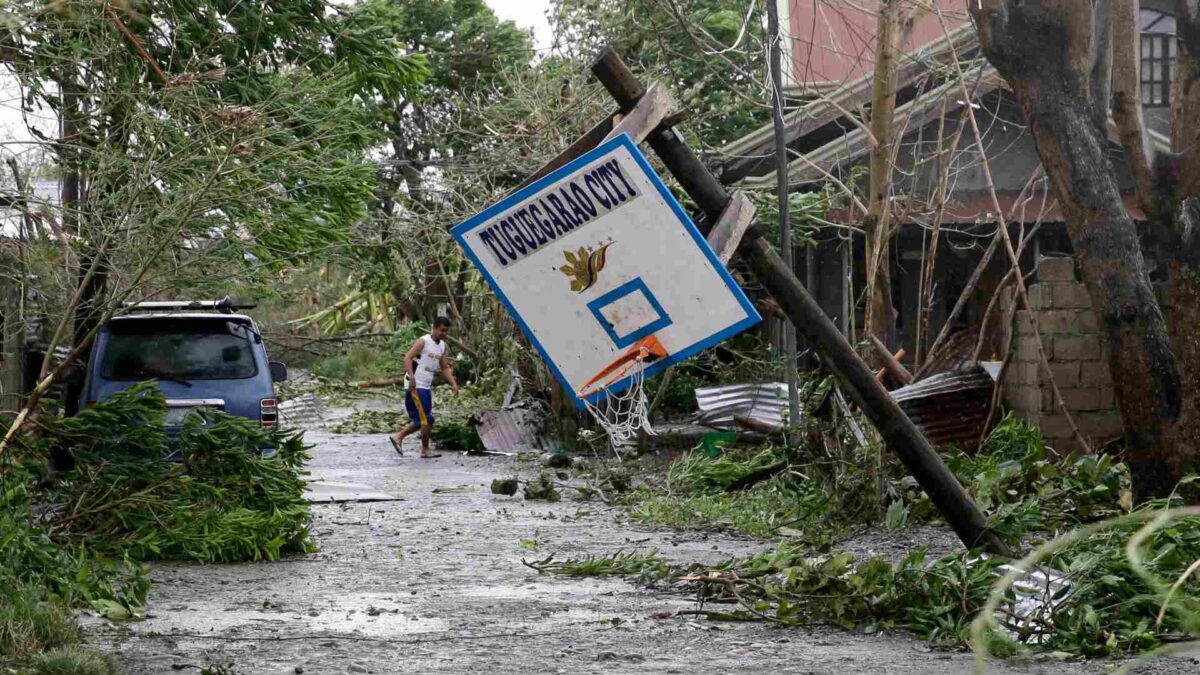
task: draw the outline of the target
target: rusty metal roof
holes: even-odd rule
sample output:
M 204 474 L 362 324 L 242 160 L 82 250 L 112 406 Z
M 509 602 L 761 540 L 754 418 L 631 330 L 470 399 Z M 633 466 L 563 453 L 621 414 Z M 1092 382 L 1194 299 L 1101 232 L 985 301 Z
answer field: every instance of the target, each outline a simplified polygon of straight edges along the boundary
M 983 368 L 975 366 L 967 369 L 935 375 L 891 392 L 893 398 L 936 447 L 956 446 L 973 451 L 983 433 L 989 412 L 995 382 Z
M 747 417 L 779 429 L 784 425 L 788 403 L 787 386 L 783 383 L 752 383 L 717 387 L 701 388 L 694 390 L 700 412 L 696 422 L 713 427 L 727 429 L 736 429 L 735 416 Z

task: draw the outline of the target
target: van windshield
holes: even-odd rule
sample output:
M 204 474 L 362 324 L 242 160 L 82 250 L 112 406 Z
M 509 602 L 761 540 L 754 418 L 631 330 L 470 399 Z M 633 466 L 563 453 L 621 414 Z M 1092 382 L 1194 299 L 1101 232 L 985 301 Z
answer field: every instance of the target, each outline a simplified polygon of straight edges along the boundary
M 247 326 L 220 319 L 195 319 L 181 320 L 133 319 L 114 321 L 109 327 L 109 336 L 100 367 L 100 374 L 104 379 L 119 381 L 160 379 L 177 381 L 239 379 L 250 378 L 258 373 Z

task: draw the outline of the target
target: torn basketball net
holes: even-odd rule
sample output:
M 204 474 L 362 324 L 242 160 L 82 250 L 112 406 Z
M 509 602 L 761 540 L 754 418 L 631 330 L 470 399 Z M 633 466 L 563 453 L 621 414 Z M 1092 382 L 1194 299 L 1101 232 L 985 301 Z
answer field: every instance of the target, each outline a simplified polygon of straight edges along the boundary
M 646 367 L 668 354 L 656 337 L 652 335 L 640 340 L 584 385 L 579 392 L 588 411 L 606 433 L 615 452 L 619 455 L 619 448 L 630 445 L 640 432 L 655 434 L 649 419 L 649 403 L 644 390 Z M 620 392 L 609 389 L 628 378 L 628 386 Z M 601 392 L 606 394 L 595 403 L 589 400 Z

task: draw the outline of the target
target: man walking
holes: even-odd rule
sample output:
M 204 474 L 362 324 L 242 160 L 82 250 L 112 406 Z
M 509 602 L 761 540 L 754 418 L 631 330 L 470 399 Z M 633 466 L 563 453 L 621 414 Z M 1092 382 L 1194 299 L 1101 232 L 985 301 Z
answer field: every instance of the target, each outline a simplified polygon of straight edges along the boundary
M 422 447 L 420 458 L 434 458 L 442 456 L 431 451 L 430 445 L 431 431 L 434 420 L 432 408 L 432 388 L 435 375 L 439 370 L 451 385 L 455 395 L 459 395 L 459 386 L 452 371 L 450 361 L 445 358 L 446 337 L 450 326 L 449 318 L 439 316 L 434 321 L 432 331 L 416 341 L 405 355 L 405 407 L 412 421 L 407 427 L 389 438 L 397 453 L 402 454 L 402 440 L 410 434 L 420 430 Z

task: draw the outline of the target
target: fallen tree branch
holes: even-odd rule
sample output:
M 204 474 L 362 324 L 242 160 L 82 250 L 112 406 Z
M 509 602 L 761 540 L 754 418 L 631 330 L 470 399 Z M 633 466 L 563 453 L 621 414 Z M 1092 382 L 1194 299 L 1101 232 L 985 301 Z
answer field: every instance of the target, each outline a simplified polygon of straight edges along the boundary
M 787 470 L 790 465 L 789 461 L 781 461 L 753 471 L 729 484 L 724 491 L 728 493 L 742 491 L 754 486 L 759 483 L 770 479 Z

